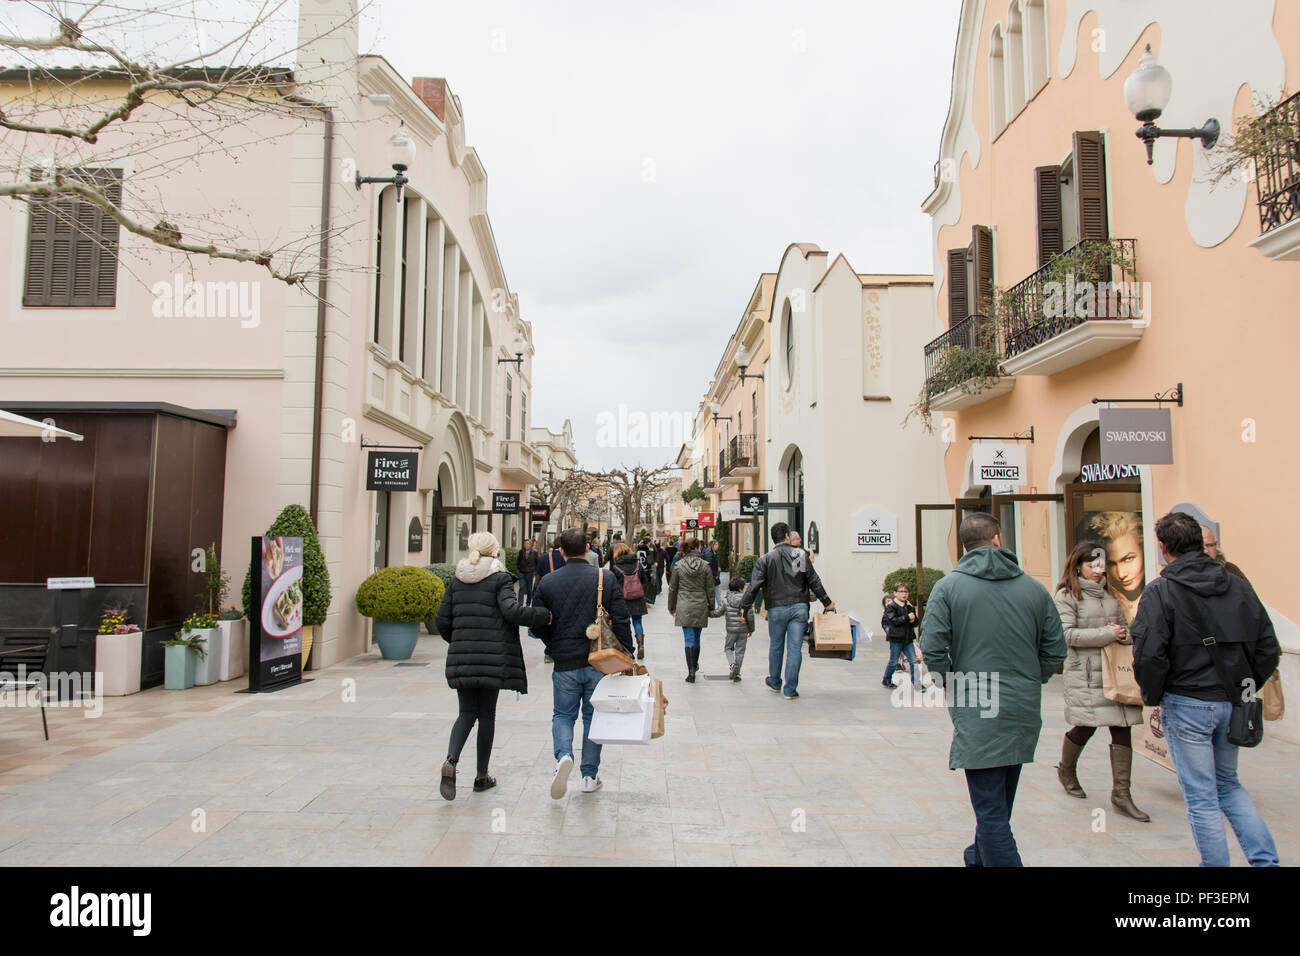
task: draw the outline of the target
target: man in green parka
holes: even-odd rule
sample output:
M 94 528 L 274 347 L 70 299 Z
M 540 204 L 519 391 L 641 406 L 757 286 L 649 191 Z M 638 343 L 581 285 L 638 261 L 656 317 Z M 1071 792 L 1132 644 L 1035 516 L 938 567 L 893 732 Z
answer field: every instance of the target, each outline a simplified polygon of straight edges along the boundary
M 967 866 L 1022 866 L 1009 821 L 1022 764 L 1033 760 L 1041 729 L 1041 688 L 1067 656 L 1061 620 L 1049 591 L 1020 569 L 1015 553 L 1001 547 L 1000 524 L 990 513 L 972 513 L 962 521 L 959 533 L 965 553 L 953 571 L 934 586 L 923 618 L 920 642 L 926 666 L 944 685 L 954 732 L 950 755 L 950 769 L 964 769 L 977 824 L 974 843 L 963 852 Z

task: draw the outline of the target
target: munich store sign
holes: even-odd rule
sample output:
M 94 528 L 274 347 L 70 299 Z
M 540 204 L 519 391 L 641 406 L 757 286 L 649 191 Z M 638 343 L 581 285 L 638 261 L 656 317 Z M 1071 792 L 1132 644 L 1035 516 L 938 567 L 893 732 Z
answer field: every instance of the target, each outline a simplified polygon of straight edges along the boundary
M 1018 486 L 1026 484 L 1027 462 L 1026 450 L 1023 446 L 999 444 L 978 444 L 973 447 L 973 465 L 976 472 L 976 484 L 987 484 L 1002 483 Z
M 895 552 L 899 550 L 897 517 L 880 506 L 867 506 L 857 512 L 851 519 L 851 552 L 875 553 Z
M 1106 466 L 1119 465 L 1173 464 L 1171 410 L 1166 408 L 1148 409 L 1125 409 L 1103 408 L 1099 414 L 1101 463 Z
M 493 492 L 492 503 L 492 514 L 508 515 L 517 513 L 520 509 L 520 492 Z
M 367 459 L 367 473 L 366 490 L 412 492 L 417 491 L 418 465 L 418 452 L 412 451 L 401 452 L 369 451 Z

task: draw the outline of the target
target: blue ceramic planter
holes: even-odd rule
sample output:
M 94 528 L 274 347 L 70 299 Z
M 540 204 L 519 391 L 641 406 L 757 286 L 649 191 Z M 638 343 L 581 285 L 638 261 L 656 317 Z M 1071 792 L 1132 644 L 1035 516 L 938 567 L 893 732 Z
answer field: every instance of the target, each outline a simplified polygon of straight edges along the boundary
M 384 659 L 393 660 L 405 660 L 411 657 L 419 639 L 419 622 L 395 622 L 376 619 L 373 623 L 373 634 Z
M 197 655 L 187 647 L 182 645 L 165 647 L 165 688 L 174 690 L 187 689 L 194 686 L 197 659 Z

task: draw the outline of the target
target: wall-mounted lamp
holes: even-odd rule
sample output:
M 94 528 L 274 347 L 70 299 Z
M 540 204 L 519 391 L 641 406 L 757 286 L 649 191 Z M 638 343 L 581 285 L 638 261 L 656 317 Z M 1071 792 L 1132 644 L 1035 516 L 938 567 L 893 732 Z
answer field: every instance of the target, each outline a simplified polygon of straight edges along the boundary
M 518 369 L 522 369 L 523 354 L 528 348 L 528 344 L 524 341 L 522 337 L 518 337 L 515 341 L 512 349 L 515 353 L 515 358 L 498 358 L 496 363 L 500 364 L 507 363 L 516 364 Z
M 358 192 L 363 184 L 378 183 L 395 185 L 397 190 L 397 200 L 400 204 L 402 187 L 411 180 L 403 174 L 413 164 L 416 154 L 416 147 L 414 141 L 408 135 L 403 122 L 397 131 L 389 141 L 388 150 L 388 157 L 395 174 L 390 177 L 363 177 L 359 170 L 356 174 L 355 184 Z
M 752 374 L 747 374 L 746 371 L 752 360 L 752 355 L 743 346 L 738 348 L 735 357 L 736 362 L 740 372 L 740 380 L 742 385 L 747 378 L 764 380 L 764 373 Z
M 1199 138 L 1206 150 L 1216 145 L 1221 126 L 1216 118 L 1209 118 L 1201 129 L 1161 129 L 1155 125 L 1155 120 L 1161 115 L 1171 96 L 1172 80 L 1168 71 L 1157 63 L 1148 43 L 1145 54 L 1140 58 L 1138 66 L 1124 83 L 1124 95 L 1128 108 L 1143 125 L 1135 134 L 1145 142 L 1148 166 L 1153 163 L 1153 146 L 1156 139 L 1166 137 Z
M 720 403 L 712 401 L 707 404 L 712 415 L 713 421 L 716 427 L 716 422 L 720 420 L 725 420 L 729 422 L 732 420 L 732 416 L 721 416 L 717 413 L 720 411 L 721 407 Z

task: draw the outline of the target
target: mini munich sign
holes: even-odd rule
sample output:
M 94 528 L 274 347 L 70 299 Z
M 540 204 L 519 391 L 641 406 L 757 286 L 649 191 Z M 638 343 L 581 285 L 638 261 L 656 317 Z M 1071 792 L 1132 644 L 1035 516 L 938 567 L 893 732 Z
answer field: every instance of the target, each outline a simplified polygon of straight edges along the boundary
M 850 531 L 851 535 L 850 548 L 851 552 L 895 552 L 899 550 L 897 517 L 879 506 L 867 506 L 860 510 L 852 517 Z
M 977 484 L 1005 483 L 1017 486 L 1026 484 L 1027 460 L 1026 450 L 1023 446 L 999 444 L 977 444 L 972 448 L 973 464 Z

